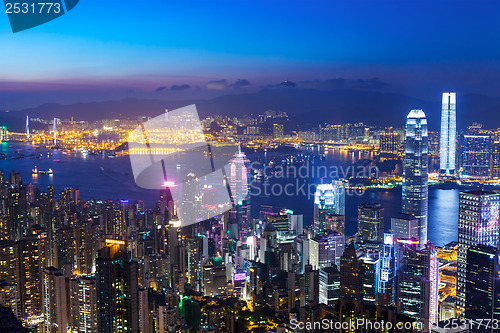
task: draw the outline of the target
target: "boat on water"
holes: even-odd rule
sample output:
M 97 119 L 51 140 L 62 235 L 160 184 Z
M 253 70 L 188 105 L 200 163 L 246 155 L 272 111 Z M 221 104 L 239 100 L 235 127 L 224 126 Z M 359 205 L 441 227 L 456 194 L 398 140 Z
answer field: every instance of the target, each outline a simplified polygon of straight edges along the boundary
M 49 174 L 49 175 L 53 174 L 53 170 L 49 168 L 48 170 L 39 170 L 36 165 L 34 169 L 32 169 L 32 174 Z

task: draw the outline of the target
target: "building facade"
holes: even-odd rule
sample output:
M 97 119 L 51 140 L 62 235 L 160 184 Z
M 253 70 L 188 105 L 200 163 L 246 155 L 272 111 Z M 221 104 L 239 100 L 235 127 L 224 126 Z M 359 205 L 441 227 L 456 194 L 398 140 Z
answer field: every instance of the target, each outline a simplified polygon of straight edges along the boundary
M 463 144 L 463 153 L 462 176 L 466 178 L 474 178 L 485 179 L 489 177 L 490 155 L 490 135 L 464 135 Z
M 332 214 L 345 215 L 345 185 L 343 182 L 334 180 L 331 184 L 320 184 L 317 186 L 314 198 L 314 228 L 317 233 L 326 228 L 327 215 Z
M 491 191 L 477 190 L 461 192 L 459 196 L 458 250 L 457 265 L 457 312 L 463 312 L 465 308 L 465 290 L 467 271 L 467 251 L 470 247 L 478 245 L 485 245 L 497 247 L 499 240 L 499 218 L 500 194 Z
M 362 241 L 382 242 L 383 233 L 384 229 L 384 209 L 381 204 L 377 203 L 368 203 L 358 206 L 358 234 Z
M 403 167 L 402 206 L 402 212 L 406 214 L 413 214 L 418 220 L 418 237 L 419 241 L 422 246 L 427 243 L 427 222 L 428 200 L 428 141 L 427 120 L 425 114 L 422 110 L 411 110 L 407 117 L 406 127 L 405 148 Z
M 455 158 L 456 148 L 456 93 L 442 93 L 441 133 L 440 131 L 440 173 L 448 175 L 453 175 L 455 171 L 455 166 L 456 162 Z

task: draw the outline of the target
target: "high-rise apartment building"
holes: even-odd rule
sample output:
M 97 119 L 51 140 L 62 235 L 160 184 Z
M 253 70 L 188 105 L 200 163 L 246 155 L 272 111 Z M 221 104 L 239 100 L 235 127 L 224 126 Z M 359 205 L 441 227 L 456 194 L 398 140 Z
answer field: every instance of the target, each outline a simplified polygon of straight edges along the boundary
M 428 200 L 428 141 L 427 120 L 425 114 L 422 110 L 411 110 L 407 117 L 405 136 L 405 148 L 403 166 L 402 205 L 402 212 L 406 214 L 413 214 L 418 220 L 418 237 L 420 245 L 423 246 L 427 243 L 427 222 Z
M 456 150 L 456 93 L 442 93 L 442 105 L 440 141 L 440 173 L 448 175 L 453 175 L 455 171 L 455 166 L 456 162 L 455 158 Z
M 17 282 L 20 298 L 22 318 L 28 320 L 38 317 L 41 313 L 41 283 L 40 272 L 41 274 L 40 264 L 39 239 L 35 235 L 31 235 L 23 239 L 18 242 L 18 258 L 19 272 L 23 272 L 17 275 Z
M 68 328 L 68 306 L 66 289 L 66 279 L 61 271 L 54 267 L 48 267 L 43 270 L 42 277 L 42 311 L 43 317 L 42 328 L 42 332 L 51 333 L 66 333 Z
M 138 333 L 138 293 L 137 262 L 130 260 L 130 254 L 124 251 L 125 242 L 117 240 L 110 240 L 109 245 L 99 250 L 99 254 L 97 260 L 97 284 L 96 288 L 97 292 L 97 327 L 99 333 L 113 333 L 118 332 L 123 333 L 127 332 Z
M 86 276 L 79 276 L 81 277 L 76 277 L 70 280 L 70 301 L 71 309 L 70 324 L 72 331 L 84 333 L 97 333 L 97 299 L 96 280 L 94 277 Z

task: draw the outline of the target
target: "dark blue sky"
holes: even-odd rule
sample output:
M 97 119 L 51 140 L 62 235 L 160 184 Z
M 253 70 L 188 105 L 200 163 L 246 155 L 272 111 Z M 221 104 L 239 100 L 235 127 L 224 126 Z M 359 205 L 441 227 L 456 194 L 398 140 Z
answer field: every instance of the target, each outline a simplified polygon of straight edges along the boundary
M 72 11 L 53 21 L 30 30 L 12 34 L 6 14 L 0 15 L 0 91 L 19 90 L 74 90 L 85 91 L 106 90 L 109 97 L 120 97 L 127 91 L 153 91 L 156 87 L 187 84 L 203 87 L 209 81 L 226 79 L 228 84 L 238 79 L 246 79 L 256 86 L 276 83 L 286 79 L 294 81 L 319 80 L 341 77 L 351 79 L 367 79 L 377 77 L 388 84 L 390 90 L 425 98 L 449 90 L 461 93 L 480 92 L 500 96 L 500 3 L 493 1 L 423 1 L 338 0 L 280 1 L 212 0 L 194 1 L 82 0 Z

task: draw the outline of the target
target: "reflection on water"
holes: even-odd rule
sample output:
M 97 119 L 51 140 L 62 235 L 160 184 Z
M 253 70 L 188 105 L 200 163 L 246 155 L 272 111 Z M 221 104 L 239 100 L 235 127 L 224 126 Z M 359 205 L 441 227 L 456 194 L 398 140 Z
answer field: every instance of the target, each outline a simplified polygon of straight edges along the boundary
M 428 233 L 430 240 L 438 245 L 442 245 L 452 241 L 458 241 L 458 236 L 459 190 L 450 190 L 434 189 L 429 192 L 429 202 Z
M 64 154 L 60 151 L 52 150 L 53 156 L 46 156 L 49 150 L 39 149 L 28 145 L 1 143 L 0 152 L 8 154 L 8 158 L 0 161 L 0 170 L 4 170 L 6 177 L 12 169 L 21 172 L 25 183 L 31 182 L 44 192 L 49 184 L 53 184 L 57 194 L 66 187 L 78 187 L 82 198 L 110 199 L 114 200 L 125 197 L 131 201 L 143 200 L 147 207 L 154 207 L 154 202 L 160 197 L 157 190 L 142 190 L 136 186 L 133 178 L 128 155 L 111 159 L 101 156 L 84 156 L 80 154 Z M 440 246 L 457 240 L 458 208 L 458 190 L 444 190 L 431 188 L 429 192 L 429 216 L 428 235 L 430 240 Z M 395 189 L 389 190 L 380 189 L 367 191 L 363 196 L 346 195 L 346 234 L 354 234 L 357 229 L 357 209 L 358 205 L 369 202 L 379 202 L 385 207 L 385 227 L 390 228 L 390 217 L 398 213 L 401 208 L 401 189 Z M 252 213 L 254 217 L 258 217 L 258 206 L 263 205 L 271 205 L 290 208 L 297 214 L 304 214 L 304 221 L 305 225 L 311 224 L 313 216 L 313 199 L 298 195 L 290 197 L 283 195 L 276 197 L 260 197 L 252 196 Z M 333 149 L 324 153 L 332 165 L 345 165 L 362 158 L 373 158 L 370 152 L 352 151 Z M 41 158 L 26 158 L 11 160 L 17 149 L 21 149 L 25 155 L 36 154 L 43 154 Z M 54 169 L 54 175 L 40 175 L 33 177 L 31 170 L 36 166 L 42 170 Z M 315 179 L 299 179 L 306 184 L 316 184 L 321 180 Z M 248 155 L 251 160 L 256 156 Z

